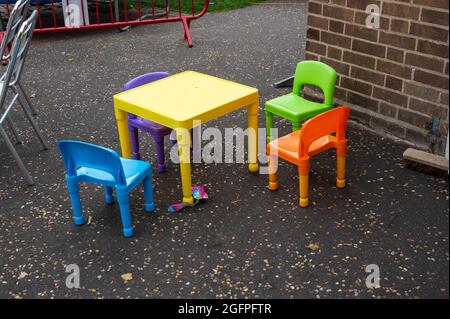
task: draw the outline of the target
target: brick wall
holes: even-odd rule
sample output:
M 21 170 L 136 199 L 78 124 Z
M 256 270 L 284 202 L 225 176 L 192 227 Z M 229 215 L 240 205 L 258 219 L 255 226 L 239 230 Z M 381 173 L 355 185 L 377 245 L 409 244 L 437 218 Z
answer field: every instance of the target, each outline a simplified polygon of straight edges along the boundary
M 439 141 L 434 150 L 439 154 L 444 152 L 448 128 L 449 84 L 449 0 L 309 0 L 309 7 L 306 52 L 306 59 L 319 60 L 334 67 L 339 75 L 335 96 L 338 103 L 353 106 L 352 117 L 375 130 L 412 142 L 423 148 L 429 148 L 427 121 L 435 114 L 441 118 L 440 136 Z M 381 10 L 379 29 L 366 27 L 366 7 L 370 4 L 377 4 Z

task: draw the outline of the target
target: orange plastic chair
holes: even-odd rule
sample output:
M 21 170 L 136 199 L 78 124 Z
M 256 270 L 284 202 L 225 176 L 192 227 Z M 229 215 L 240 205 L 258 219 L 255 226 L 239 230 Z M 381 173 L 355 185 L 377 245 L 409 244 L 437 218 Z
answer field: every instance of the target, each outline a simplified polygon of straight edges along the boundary
M 286 160 L 298 166 L 300 193 L 300 198 L 299 202 L 301 207 L 307 207 L 309 204 L 309 185 L 310 157 L 332 148 L 336 149 L 337 155 L 337 177 L 336 186 L 339 188 L 344 188 L 346 184 L 345 176 L 347 148 L 346 129 L 350 108 L 345 105 L 323 113 L 305 122 L 301 129 L 273 141 L 267 145 L 267 154 L 269 154 L 269 189 L 273 191 L 278 189 L 277 161 L 278 157 Z

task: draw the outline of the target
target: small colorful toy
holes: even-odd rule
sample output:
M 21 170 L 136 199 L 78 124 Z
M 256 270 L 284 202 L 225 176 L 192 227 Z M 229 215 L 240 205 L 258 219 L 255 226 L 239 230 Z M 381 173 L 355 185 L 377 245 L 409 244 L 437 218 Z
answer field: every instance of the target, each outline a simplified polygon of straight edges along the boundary
M 270 130 L 273 126 L 273 114 L 288 119 L 292 124 L 292 131 L 298 130 L 303 122 L 310 118 L 333 108 L 333 102 L 334 90 L 337 76 L 335 70 L 331 67 L 321 62 L 315 61 L 303 61 L 298 64 L 295 74 L 293 89 L 292 93 L 282 96 L 266 102 L 265 107 L 266 118 L 267 140 L 269 144 L 271 140 L 271 134 Z M 302 90 L 305 85 L 311 85 L 320 88 L 324 96 L 323 104 L 307 100 L 302 95 Z
M 79 190 L 79 183 L 84 182 L 100 184 L 105 186 L 105 199 L 107 204 L 111 204 L 114 202 L 113 191 L 115 187 L 118 202 L 119 202 L 123 228 L 123 233 L 125 237 L 129 237 L 133 236 L 133 229 L 131 223 L 129 200 L 129 194 L 138 184 L 143 183 L 145 196 L 145 210 L 148 212 L 154 212 L 154 207 L 152 185 L 152 164 L 138 160 L 122 158 L 114 151 L 100 146 L 78 141 L 63 140 L 58 143 L 59 148 L 63 157 L 67 172 L 66 178 L 69 194 L 73 209 L 74 220 L 76 225 L 80 225 L 84 224 L 84 217 L 81 204 Z
M 269 189 L 273 191 L 278 189 L 277 160 L 278 156 L 298 166 L 300 190 L 300 198 L 299 202 L 301 207 L 307 207 L 309 204 L 309 183 L 310 157 L 311 157 L 335 147 L 337 154 L 337 177 L 336 186 L 339 188 L 344 188 L 346 184 L 345 176 L 347 148 L 346 127 L 350 112 L 350 108 L 346 106 L 342 106 L 321 114 L 305 122 L 300 130 L 294 132 L 275 140 L 267 145 L 267 154 L 269 154 Z M 336 132 L 336 135 L 330 135 Z
M 192 189 L 192 196 L 195 202 L 191 203 L 181 202 L 182 203 L 173 204 L 169 206 L 169 212 L 173 215 L 174 213 L 178 212 L 187 207 L 192 207 L 197 205 L 201 202 L 208 200 L 208 196 L 204 190 L 204 186 L 193 186 Z

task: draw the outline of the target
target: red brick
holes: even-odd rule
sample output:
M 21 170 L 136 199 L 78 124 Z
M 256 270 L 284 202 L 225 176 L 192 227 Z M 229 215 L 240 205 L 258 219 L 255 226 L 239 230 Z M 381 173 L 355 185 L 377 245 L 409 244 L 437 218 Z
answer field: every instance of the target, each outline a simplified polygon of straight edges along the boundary
M 440 99 L 440 103 L 448 107 L 449 105 L 449 94 L 447 93 L 442 92 L 441 95 Z
M 354 14 L 354 10 L 344 7 L 340 7 L 325 5 L 324 3 L 323 8 L 323 16 L 330 17 L 335 19 L 344 21 L 349 22 L 353 22 L 355 13 Z
M 442 76 L 428 72 L 420 70 L 415 70 L 414 75 L 414 80 L 434 87 L 441 88 L 447 90 L 449 90 L 449 78 L 444 76 Z
M 408 34 L 410 25 L 409 21 L 396 19 L 391 19 L 390 30 L 394 32 L 405 33 L 403 34 Z
M 375 84 L 380 86 L 384 86 L 385 80 L 385 75 L 383 74 L 367 70 L 352 66 L 351 69 L 351 77 L 352 77 L 363 80 L 367 82 Z
M 345 27 L 345 34 L 354 37 L 374 42 L 377 42 L 378 38 L 378 31 L 374 29 L 370 29 L 364 26 L 360 26 L 351 24 L 347 24 Z
M 439 102 L 440 95 L 439 91 L 425 86 L 419 83 L 409 82 L 406 81 L 404 84 L 404 91 L 403 91 L 405 94 L 413 96 L 430 101 L 431 102 Z
M 333 20 L 329 20 L 329 31 L 330 31 L 341 34 L 344 33 L 344 28 L 345 24 L 342 22 Z
M 448 14 L 449 0 L 309 0 L 311 13 L 308 18 L 306 58 L 319 60 L 334 67 L 338 73 L 338 80 L 335 91 L 335 96 L 339 101 L 360 106 L 359 111 L 354 110 L 351 116 L 375 128 L 382 128 L 388 133 L 417 142 L 427 143 L 426 120 L 435 113 L 444 119 L 440 129 L 444 137 L 447 137 L 448 125 L 447 117 L 449 103 L 448 84 L 449 63 L 448 58 Z M 368 28 L 365 23 L 368 15 L 365 11 L 368 4 L 378 4 L 382 9 L 379 29 Z M 443 145 L 445 139 L 441 138 L 439 143 Z
M 379 0 L 347 0 L 347 6 L 352 8 L 365 11 L 368 5 L 374 4 L 380 6 L 381 4 Z
M 343 61 L 348 63 L 351 64 L 358 65 L 366 68 L 373 69 L 375 68 L 375 58 L 360 54 L 350 51 L 345 51 L 343 57 Z
M 308 28 L 307 31 L 307 39 L 316 40 L 316 41 L 320 41 L 320 30 L 311 28 Z
M 311 41 L 307 41 L 306 45 L 306 49 L 308 52 L 315 53 L 321 55 L 325 55 L 326 53 L 327 47 L 324 45 L 317 42 Z
M 421 40 L 419 40 L 418 45 L 418 51 L 424 53 L 448 59 L 449 57 L 448 48 L 449 50 L 448 43 L 447 45 L 434 43 L 429 41 Z
M 361 95 L 353 92 L 348 92 L 347 97 L 348 102 L 353 104 L 373 111 L 378 112 L 378 110 L 379 102 L 366 96 Z
M 381 32 L 380 35 L 380 43 L 388 44 L 388 45 L 405 49 L 411 50 L 415 50 L 416 43 L 416 39 L 414 37 L 404 36 L 396 34 Z
M 381 45 L 362 41 L 354 39 L 353 42 L 352 46 L 352 50 L 356 51 L 370 55 L 384 58 L 386 54 L 386 47 Z
M 411 25 L 410 30 L 410 34 L 415 36 L 434 40 L 443 42 L 447 42 L 448 40 L 448 30 L 428 25 L 421 24 L 413 22 Z
M 386 83 L 385 85 L 386 87 L 396 91 L 402 91 L 403 87 L 403 80 L 391 76 L 387 76 L 386 79 Z
M 414 20 L 419 20 L 420 8 L 402 4 L 398 3 L 388 2 L 384 1 L 382 6 L 381 15 L 386 15 L 399 17 Z
M 342 60 L 342 50 L 331 46 L 328 46 L 327 53 L 327 57 L 337 60 Z
M 437 115 L 444 120 L 447 116 L 447 109 L 441 106 L 413 98 L 411 98 L 410 101 L 409 105 L 409 109 L 422 113 L 429 116 L 436 115 Z
M 328 20 L 318 16 L 313 15 L 309 14 L 311 15 L 308 15 L 308 26 L 309 26 L 320 29 L 327 30 L 328 30 Z
M 437 58 L 432 58 L 425 56 L 413 53 L 408 52 L 406 55 L 405 64 L 418 67 L 421 68 L 435 71 L 442 72 L 442 71 L 444 67 L 444 61 Z
M 379 60 L 377 64 L 377 70 L 382 72 L 385 73 L 399 77 L 406 79 L 411 79 L 412 73 L 412 69 L 403 65 L 390 62 L 386 61 Z
M 346 2 L 346 0 L 330 0 L 331 2 L 331 4 L 339 5 L 341 6 L 345 6 Z
M 399 49 L 391 48 L 387 48 L 387 51 L 386 58 L 393 61 L 403 63 L 404 61 L 404 51 Z
M 347 90 L 342 89 L 338 87 L 335 88 L 334 97 L 337 99 L 343 100 L 343 101 L 347 100 Z
M 310 1 L 309 0 L 309 5 L 308 10 L 311 14 L 312 13 L 321 15 L 322 13 L 322 4 L 316 2 Z
M 344 88 L 369 96 L 372 94 L 372 85 L 353 79 L 345 77 L 344 76 L 341 80 L 340 87 Z
M 408 97 L 405 95 L 388 90 L 382 88 L 374 87 L 373 92 L 373 97 L 374 97 L 389 103 L 392 104 L 404 107 L 406 107 L 408 102 Z
M 335 69 L 338 74 L 344 75 L 348 75 L 349 73 L 350 66 L 349 65 L 342 62 L 322 57 L 321 56 L 320 61 L 329 65 Z
M 348 37 L 327 32 L 323 31 L 321 34 L 321 41 L 328 44 L 345 48 L 350 48 L 351 44 L 351 39 Z
M 449 12 L 444 12 L 436 10 L 429 9 L 423 8 L 422 10 L 421 17 L 421 21 L 422 21 L 434 24 L 439 24 L 445 26 L 449 26 Z
M 449 9 L 449 1 L 447 0 L 413 0 L 413 4 L 421 5 L 425 6 L 438 8 L 445 9 Z

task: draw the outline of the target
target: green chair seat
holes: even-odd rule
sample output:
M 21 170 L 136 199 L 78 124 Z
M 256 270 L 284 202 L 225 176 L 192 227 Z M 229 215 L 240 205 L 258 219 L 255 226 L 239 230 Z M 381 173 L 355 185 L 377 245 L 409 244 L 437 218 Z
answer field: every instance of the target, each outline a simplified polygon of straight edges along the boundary
M 278 115 L 291 121 L 298 121 L 303 122 L 312 117 L 329 110 L 334 106 L 332 105 L 328 105 L 307 100 L 300 96 L 299 96 L 292 93 L 276 98 L 266 102 L 264 110 Z
M 308 119 L 329 110 L 333 107 L 334 92 L 337 75 L 335 70 L 323 62 L 306 60 L 299 63 L 296 68 L 292 93 L 282 96 L 266 102 L 265 107 L 266 119 L 267 143 L 271 143 L 271 128 L 273 128 L 273 115 L 281 116 L 291 121 L 293 131 L 300 129 L 302 123 Z M 307 100 L 302 96 L 302 92 L 305 85 L 310 85 L 320 88 L 324 97 L 323 103 L 319 103 Z

